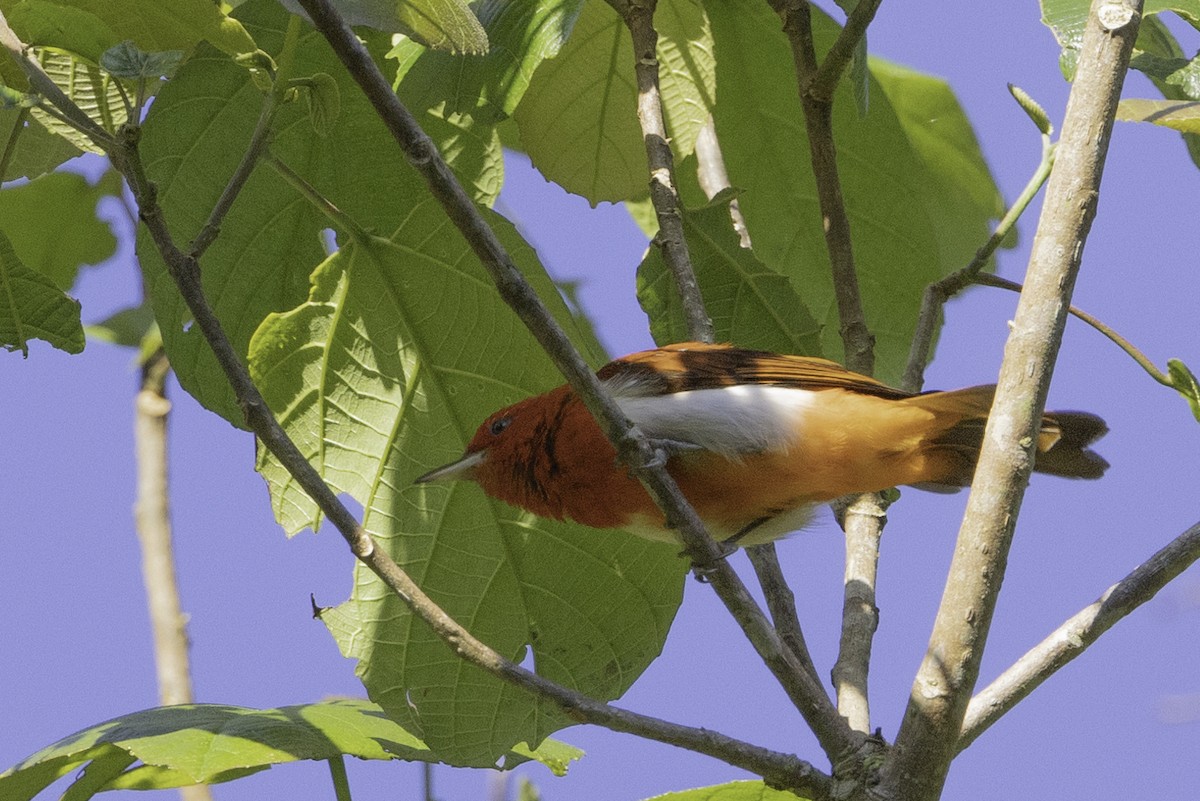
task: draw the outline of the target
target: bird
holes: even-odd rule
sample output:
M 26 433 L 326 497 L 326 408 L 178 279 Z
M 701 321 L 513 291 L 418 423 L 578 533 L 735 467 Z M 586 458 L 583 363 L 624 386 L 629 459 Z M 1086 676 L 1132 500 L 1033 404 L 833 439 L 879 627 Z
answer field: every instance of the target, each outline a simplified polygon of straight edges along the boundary
M 646 436 L 665 445 L 666 467 L 713 537 L 729 548 L 768 543 L 805 526 L 819 505 L 843 496 L 907 485 L 938 492 L 953 492 L 971 483 L 995 389 L 992 385 L 911 394 L 822 358 L 780 354 L 720 344 L 685 342 L 623 356 L 605 365 L 595 374 L 627 418 Z M 566 519 L 594 528 L 618 528 L 651 540 L 681 542 L 640 482 L 626 468 L 577 393 L 566 384 L 498 410 L 482 421 L 460 459 L 420 476 L 413 483 L 466 479 L 475 481 L 488 496 L 545 518 Z M 1063 411 L 1044 414 L 1035 447 L 1034 471 L 1070 478 L 1098 479 L 1109 464 L 1088 447 L 1109 430 L 1102 418 L 1086 412 Z

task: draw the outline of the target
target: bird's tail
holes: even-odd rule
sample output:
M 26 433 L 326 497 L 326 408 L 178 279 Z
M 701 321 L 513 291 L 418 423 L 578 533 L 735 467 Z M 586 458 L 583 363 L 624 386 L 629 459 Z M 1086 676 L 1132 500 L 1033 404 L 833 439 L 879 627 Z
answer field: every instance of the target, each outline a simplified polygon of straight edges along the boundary
M 915 405 L 932 413 L 947 424 L 936 427 L 923 444 L 931 456 L 946 467 L 944 474 L 935 481 L 922 483 L 922 488 L 947 491 L 971 484 L 983 438 L 984 429 L 996 387 L 990 385 L 945 392 L 935 392 L 911 397 L 901 402 Z M 1105 421 L 1092 413 L 1073 411 L 1053 411 L 1044 414 L 1036 448 L 1034 471 L 1069 478 L 1098 479 L 1109 466 L 1106 460 L 1088 447 L 1108 431 Z

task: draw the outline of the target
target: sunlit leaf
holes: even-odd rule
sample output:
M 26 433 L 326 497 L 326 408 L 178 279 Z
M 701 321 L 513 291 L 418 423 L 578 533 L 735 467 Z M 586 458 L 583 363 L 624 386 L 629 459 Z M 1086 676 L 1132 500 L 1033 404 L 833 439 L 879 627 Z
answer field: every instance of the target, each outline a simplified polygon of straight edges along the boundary
M 1200 133 L 1200 101 L 1151 100 L 1147 99 L 1126 99 L 1119 102 L 1116 119 L 1128 121 L 1147 122 L 1187 133 Z
M 28 357 L 28 342 L 33 339 L 42 339 L 59 349 L 71 353 L 80 353 L 84 348 L 85 340 L 80 318 L 80 304 L 60 291 L 49 278 L 25 266 L 17 256 L 7 236 L 0 229 L 0 346 L 9 350 L 19 350 Z

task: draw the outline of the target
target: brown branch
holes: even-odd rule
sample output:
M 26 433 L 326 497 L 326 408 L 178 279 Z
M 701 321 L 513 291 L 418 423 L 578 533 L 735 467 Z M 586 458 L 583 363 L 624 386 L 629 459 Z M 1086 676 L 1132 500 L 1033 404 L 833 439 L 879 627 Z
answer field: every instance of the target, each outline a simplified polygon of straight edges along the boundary
M 1078 656 L 1112 626 L 1150 599 L 1168 583 L 1200 558 L 1200 522 L 1190 528 L 1101 595 L 1099 599 L 1066 621 L 1044 640 L 1028 652 L 970 701 L 963 723 L 961 734 L 956 745 L 958 751 L 965 749 L 983 732 L 1056 672 Z
M 966 708 L 973 690 L 1003 576 L 1018 510 L 1032 465 L 1032 452 L 1086 237 L 1095 213 L 1099 184 L 1118 97 L 1137 32 L 1141 2 L 1102 0 L 1093 7 L 1081 48 L 1079 68 L 1066 110 L 1056 168 L 1051 176 L 1021 299 L 1006 347 L 995 398 L 952 564 L 925 658 L 917 674 L 896 743 L 883 768 L 880 794 L 885 798 L 926 801 L 938 798 L 957 745 Z M 1098 18 L 1097 7 L 1105 6 L 1104 23 Z
M 653 15 L 657 0 L 607 0 L 629 29 L 633 45 L 635 73 L 638 87 L 637 115 L 641 127 L 650 175 L 649 189 L 659 228 L 654 241 L 660 247 L 680 298 L 689 339 L 709 343 L 713 342 L 714 335 L 712 322 L 706 310 L 691 262 L 685 237 L 672 153 L 666 132 L 661 99 L 657 53 L 658 32 L 653 25 Z
M 829 255 L 846 363 L 849 368 L 865 375 L 872 375 L 874 363 L 874 339 L 866 322 L 854 260 L 850 226 L 840 183 L 832 124 L 832 98 L 819 98 L 810 91 L 818 69 L 813 37 L 810 6 L 807 0 L 767 0 L 780 17 L 791 48 L 798 80 L 799 96 L 807 131 L 812 165 L 823 222 L 823 228 Z
M 866 34 L 866 30 L 872 21 L 882 0 L 860 0 L 847 17 L 846 23 L 835 42 L 826 55 L 824 60 L 813 76 L 807 92 L 815 98 L 827 102 L 831 101 L 841 77 L 854 55 L 856 48 Z
M 687 555 L 712 586 L 812 729 L 832 762 L 858 748 L 862 738 L 849 729 L 819 685 L 815 685 L 782 642 L 741 581 L 665 469 L 665 456 L 642 436 L 611 399 L 531 287 L 527 283 L 431 141 L 399 99 L 366 50 L 328 0 L 300 0 L 303 7 L 361 89 L 455 226 L 459 229 L 496 285 L 500 296 L 522 320 L 589 409 L 625 464 L 629 465 L 664 512 L 669 526 L 679 531 Z
M 779 563 L 774 542 L 749 547 L 745 549 L 763 591 L 774 626 L 786 646 L 790 649 L 804 669 L 811 675 L 813 681 L 819 684 L 820 680 L 805 640 L 797 612 L 794 594 L 787 583 Z

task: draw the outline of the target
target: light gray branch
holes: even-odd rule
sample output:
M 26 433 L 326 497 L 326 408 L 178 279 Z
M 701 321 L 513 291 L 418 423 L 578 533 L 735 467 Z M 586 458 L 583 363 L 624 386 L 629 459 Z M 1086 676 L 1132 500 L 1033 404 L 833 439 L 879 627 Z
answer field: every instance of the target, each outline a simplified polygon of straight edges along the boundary
M 923 801 L 938 799 L 958 743 L 962 722 L 975 682 L 1003 577 L 1015 522 L 1032 464 L 1032 452 L 1085 241 L 1095 213 L 1100 179 L 1116 106 L 1138 28 L 1141 5 L 1137 0 L 1101 0 L 1093 5 L 1081 49 L 1078 72 L 1066 110 L 1055 170 L 1051 176 L 1025 283 L 1006 348 L 995 399 L 947 583 L 926 654 L 913 685 L 909 704 L 892 752 L 885 763 L 879 792 L 883 798 Z
M 1079 655 L 1117 622 L 1148 601 L 1161 589 L 1200 558 L 1200 523 L 1197 523 L 1151 557 L 1122 580 L 1105 591 L 1099 599 L 1066 621 L 1044 640 L 1027 653 L 972 699 L 967 709 L 957 747 L 959 751 L 965 749 L 981 734 L 1051 676 Z

